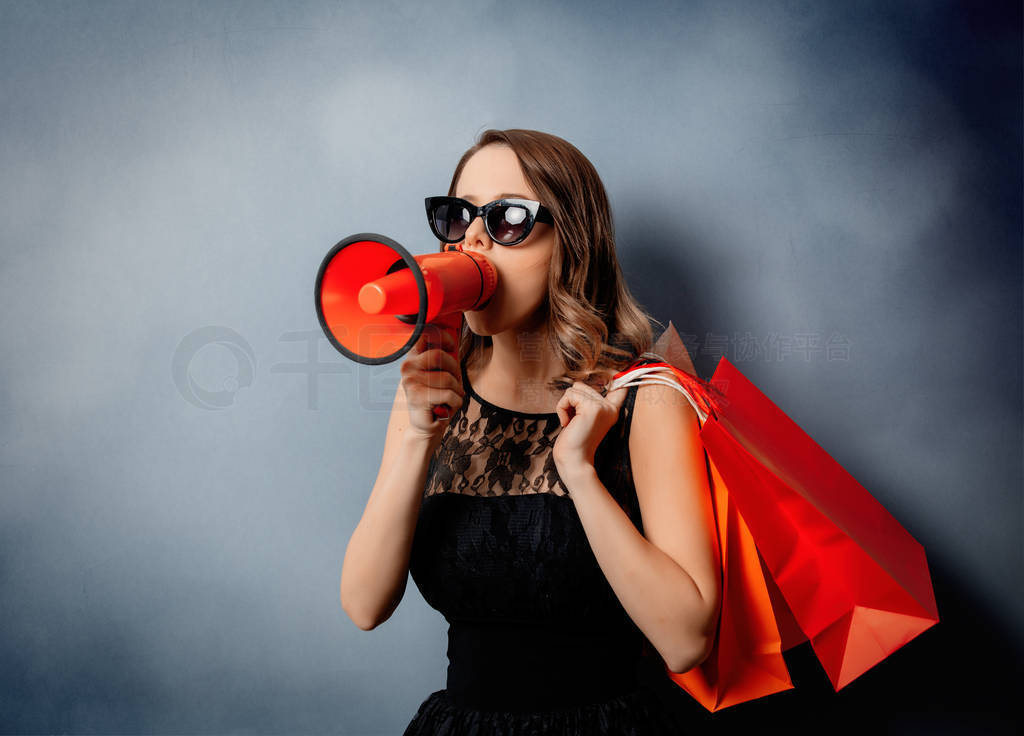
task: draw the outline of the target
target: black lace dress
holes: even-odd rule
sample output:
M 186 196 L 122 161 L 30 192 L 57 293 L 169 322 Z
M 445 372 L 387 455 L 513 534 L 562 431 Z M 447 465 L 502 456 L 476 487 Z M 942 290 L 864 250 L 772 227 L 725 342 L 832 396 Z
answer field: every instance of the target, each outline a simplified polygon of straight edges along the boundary
M 496 407 L 474 393 L 462 364 L 465 400 L 453 416 L 429 468 L 411 553 L 410 574 L 427 603 L 443 614 L 449 624 L 447 686 L 425 698 L 403 736 L 516 736 L 530 734 L 616 734 L 620 736 L 681 733 L 655 695 L 637 679 L 642 656 L 658 656 L 623 608 L 598 565 L 572 500 L 558 476 L 550 450 L 561 428 L 557 414 L 527 414 Z M 616 425 L 609 430 L 595 454 L 595 467 L 604 485 L 642 533 L 642 523 L 632 479 L 628 449 L 629 430 L 636 390 L 630 386 Z

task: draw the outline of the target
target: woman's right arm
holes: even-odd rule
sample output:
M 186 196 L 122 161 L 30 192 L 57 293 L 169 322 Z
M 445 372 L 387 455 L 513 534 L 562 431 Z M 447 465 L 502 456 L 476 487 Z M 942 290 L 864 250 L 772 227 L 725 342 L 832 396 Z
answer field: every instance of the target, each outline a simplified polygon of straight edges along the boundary
M 453 413 L 462 403 L 461 371 L 455 358 L 440 349 L 426 349 L 428 336 L 424 333 L 402 366 L 402 380 L 397 390 L 389 421 L 380 469 L 362 516 L 347 545 L 341 577 L 340 596 L 343 610 L 360 629 L 370 630 L 389 619 L 403 597 L 408 577 L 410 552 L 430 460 L 439 444 L 448 420 L 433 419 L 433 406 L 448 403 Z M 454 351 L 454 344 L 446 338 L 445 347 Z M 438 340 L 435 333 L 429 339 Z

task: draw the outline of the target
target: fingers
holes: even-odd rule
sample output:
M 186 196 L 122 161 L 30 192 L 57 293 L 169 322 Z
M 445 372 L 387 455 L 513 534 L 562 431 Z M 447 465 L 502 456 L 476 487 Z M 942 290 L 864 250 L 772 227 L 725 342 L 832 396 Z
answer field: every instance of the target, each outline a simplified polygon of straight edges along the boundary
M 619 410 L 623 404 L 627 396 L 627 390 L 622 387 L 609 391 L 605 398 L 606 400 L 611 402 L 616 409 Z
M 560 420 L 560 424 L 564 427 L 577 412 L 577 408 L 584 406 L 585 402 L 598 402 L 595 406 L 608 406 L 618 413 L 626 397 L 626 391 L 622 389 L 616 389 L 605 396 L 587 384 L 578 381 L 566 390 L 556 406 L 556 411 Z
M 580 400 L 591 400 L 595 399 L 600 400 L 604 398 L 599 392 L 589 385 L 580 381 L 576 381 L 570 388 L 566 390 L 566 395 L 574 395 Z
M 420 337 L 414 346 L 412 353 L 420 353 L 432 348 L 440 348 L 449 352 L 453 353 L 457 350 L 458 343 L 457 339 L 450 329 L 440 327 L 436 325 L 426 324 Z
M 556 405 L 556 413 L 559 419 L 560 425 L 564 427 L 568 421 L 569 417 L 566 409 L 568 405 L 571 405 L 568 399 L 568 389 L 560 399 Z
M 402 366 L 403 375 L 424 370 L 447 371 L 452 373 L 461 380 L 461 368 L 456 357 L 458 353 L 458 340 L 451 330 L 429 324 L 424 326 L 423 332 L 415 344 L 413 349 Z
M 404 380 L 409 382 L 437 388 L 450 388 L 457 391 L 462 392 L 461 372 L 457 364 L 451 356 L 438 349 L 421 354 L 423 358 L 405 362 L 400 370 Z
M 460 407 L 464 400 L 464 396 L 459 392 L 453 389 L 448 389 L 428 387 L 421 387 L 422 394 L 424 403 L 428 405 L 432 408 L 442 404 L 446 404 L 454 410 Z
M 461 381 L 461 368 L 457 360 L 449 353 L 439 348 L 433 348 L 409 357 L 402 365 L 400 370 L 405 375 L 422 372 L 449 372 Z
M 561 427 L 567 425 L 577 412 L 576 407 L 589 398 L 585 390 L 589 387 L 578 381 L 566 390 L 556 406 L 556 412 L 559 416 Z
M 457 409 L 463 405 L 464 399 L 461 376 L 461 367 L 458 361 L 458 335 L 453 329 L 427 324 L 401 366 L 401 384 L 406 394 L 411 424 L 424 433 L 433 436 L 445 429 Z M 439 406 L 446 406 L 450 409 L 446 412 L 438 410 Z
M 432 348 L 423 352 L 410 356 L 401 364 L 400 371 L 404 381 L 412 384 L 435 388 L 451 389 L 461 394 L 463 390 L 461 372 L 461 368 L 456 358 L 441 348 Z
M 432 408 L 441 404 L 446 404 L 454 409 L 460 407 L 464 400 L 464 392 L 462 388 L 451 374 L 443 372 L 425 372 L 422 378 L 415 376 L 406 379 L 403 384 L 409 399 L 410 404 L 423 408 Z
M 456 357 L 458 350 L 458 340 L 451 330 L 428 324 L 401 366 L 402 382 L 411 404 L 423 410 L 432 410 L 441 405 L 448 405 L 453 411 L 463 404 L 465 393 L 462 385 L 461 368 Z M 453 415 L 450 411 L 445 420 Z

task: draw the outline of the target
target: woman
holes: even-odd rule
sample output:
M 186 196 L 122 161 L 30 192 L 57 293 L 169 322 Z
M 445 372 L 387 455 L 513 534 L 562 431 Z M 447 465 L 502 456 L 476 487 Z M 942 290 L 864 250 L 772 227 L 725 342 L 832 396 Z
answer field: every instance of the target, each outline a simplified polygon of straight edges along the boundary
M 483 253 L 500 273 L 496 293 L 482 309 L 466 313 L 456 360 L 442 349 L 426 349 L 441 333 L 424 335 L 403 363 L 377 481 L 346 550 L 341 583 L 342 606 L 358 627 L 370 630 L 389 618 L 402 598 L 409 571 L 427 602 L 449 620 L 447 687 L 427 697 L 405 734 L 677 733 L 655 696 L 637 683 L 636 670 L 642 655 L 658 656 L 672 672 L 685 672 L 705 659 L 715 636 L 720 594 L 717 540 L 697 416 L 673 388 L 654 384 L 604 391 L 614 373 L 654 357 L 649 319 L 629 294 L 616 259 L 610 210 L 603 185 L 589 161 L 571 144 L 555 136 L 528 130 L 488 131 L 458 161 L 447 198 L 428 198 L 428 218 L 443 247 Z M 449 419 L 435 419 L 432 409 L 442 403 L 456 409 Z

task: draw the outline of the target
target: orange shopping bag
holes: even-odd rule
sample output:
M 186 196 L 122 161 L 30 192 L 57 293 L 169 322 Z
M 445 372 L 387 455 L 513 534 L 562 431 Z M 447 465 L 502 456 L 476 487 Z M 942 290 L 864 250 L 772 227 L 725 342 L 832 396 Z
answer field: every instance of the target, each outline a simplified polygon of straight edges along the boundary
M 670 381 L 691 401 L 700 421 L 722 559 L 722 608 L 714 648 L 705 663 L 681 675 L 667 670 L 669 677 L 711 712 L 793 687 L 781 653 L 807 639 L 837 691 L 939 620 L 924 549 L 863 487 L 727 360 L 722 357 L 709 383 L 697 378 L 681 341 L 671 324 L 654 348 L 670 361 L 629 369 L 615 376 L 615 386 L 628 381 Z

